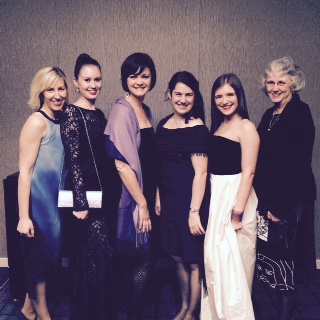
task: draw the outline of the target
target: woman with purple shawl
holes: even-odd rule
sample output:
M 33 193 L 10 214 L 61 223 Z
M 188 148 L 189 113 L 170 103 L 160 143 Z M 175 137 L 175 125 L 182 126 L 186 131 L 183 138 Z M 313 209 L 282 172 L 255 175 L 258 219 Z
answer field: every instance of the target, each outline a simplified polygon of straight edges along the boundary
M 156 82 L 156 72 L 154 64 L 150 56 L 143 53 L 133 53 L 122 63 L 121 70 L 122 87 L 126 93 L 125 98 L 118 99 L 110 114 L 108 123 L 105 132 L 107 136 L 107 146 L 109 155 L 115 159 L 115 163 L 122 182 L 122 192 L 118 210 L 116 248 L 118 259 L 119 289 L 118 296 L 119 302 L 118 319 L 141 319 L 142 307 L 145 290 L 150 278 L 154 263 L 154 259 L 151 254 L 154 238 L 151 232 L 152 225 L 156 224 L 154 211 L 156 192 L 156 172 L 154 168 L 155 158 L 155 136 L 150 108 L 143 103 L 146 93 L 152 90 Z

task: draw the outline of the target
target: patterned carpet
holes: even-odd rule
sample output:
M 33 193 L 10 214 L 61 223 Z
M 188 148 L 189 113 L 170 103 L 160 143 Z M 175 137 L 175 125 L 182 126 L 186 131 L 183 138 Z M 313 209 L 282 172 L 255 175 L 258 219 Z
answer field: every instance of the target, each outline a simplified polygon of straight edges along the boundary
M 142 320 L 168 320 L 173 318 L 175 314 L 179 311 L 180 303 L 179 293 L 175 276 L 175 272 L 171 262 L 165 260 L 165 263 L 158 263 L 155 272 L 146 303 L 147 306 L 144 311 L 144 316 Z M 68 268 L 62 268 L 59 274 L 60 281 L 53 280 L 51 284 L 47 284 L 52 288 L 48 293 L 49 309 L 53 320 L 70 320 L 70 305 L 69 301 L 70 283 L 70 274 Z M 305 284 L 300 288 L 297 300 L 297 305 L 294 316 L 294 320 L 320 320 L 320 270 L 318 270 L 316 280 Z M 273 292 L 256 281 L 254 281 L 253 292 L 253 300 L 256 317 L 256 320 L 277 320 L 277 310 L 275 306 L 276 299 Z M 0 320 L 18 320 L 17 316 L 21 308 L 21 301 L 18 300 L 14 301 L 10 294 L 10 286 L 7 268 L 0 268 Z

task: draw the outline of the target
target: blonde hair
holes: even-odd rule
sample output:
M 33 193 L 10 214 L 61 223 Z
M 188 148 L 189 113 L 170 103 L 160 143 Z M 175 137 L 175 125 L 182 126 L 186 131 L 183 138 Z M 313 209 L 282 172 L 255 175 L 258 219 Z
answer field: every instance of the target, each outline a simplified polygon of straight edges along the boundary
M 294 64 L 292 57 L 282 57 L 284 58 L 277 59 L 270 62 L 261 78 L 261 88 L 264 93 L 267 94 L 266 85 L 267 80 L 268 76 L 272 73 L 276 74 L 289 75 L 292 81 L 291 87 L 292 93 L 297 93 L 302 90 L 305 86 L 305 77 L 299 66 Z
M 54 85 L 55 82 L 61 77 L 64 81 L 65 85 L 68 95 L 68 82 L 64 72 L 60 68 L 56 67 L 46 67 L 39 70 L 33 79 L 30 88 L 30 97 L 28 103 L 29 107 L 35 110 L 40 109 L 43 105 L 43 92 Z M 68 103 L 67 98 L 65 103 Z

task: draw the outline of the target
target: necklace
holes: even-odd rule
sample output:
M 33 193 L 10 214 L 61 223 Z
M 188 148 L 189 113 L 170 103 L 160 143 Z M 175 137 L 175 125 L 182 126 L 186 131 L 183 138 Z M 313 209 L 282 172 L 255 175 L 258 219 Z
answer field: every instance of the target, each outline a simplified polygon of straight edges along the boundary
M 280 114 L 275 114 L 273 115 L 272 116 L 272 117 L 269 123 L 268 130 L 269 132 L 271 129 L 279 119 L 280 118 Z

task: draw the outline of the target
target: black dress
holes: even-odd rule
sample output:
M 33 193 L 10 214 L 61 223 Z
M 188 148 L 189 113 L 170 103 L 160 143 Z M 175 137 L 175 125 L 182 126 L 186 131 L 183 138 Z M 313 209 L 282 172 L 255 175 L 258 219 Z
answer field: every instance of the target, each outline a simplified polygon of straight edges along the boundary
M 149 234 L 149 240 L 150 250 L 145 251 L 142 246 L 137 248 L 135 243 L 126 242 L 116 239 L 117 264 L 117 285 L 115 294 L 118 305 L 118 313 L 115 319 L 141 319 L 141 315 L 144 307 L 146 289 L 149 283 L 155 261 L 159 252 L 159 219 L 154 212 L 157 183 L 157 173 L 155 169 L 156 156 L 155 149 L 155 130 L 151 127 L 149 128 L 140 129 L 140 135 L 141 137 L 139 149 L 139 157 L 141 168 L 143 189 L 143 193 L 148 205 L 149 212 L 152 225 L 152 230 Z
M 80 109 L 72 104 L 64 107 L 61 125 L 61 134 L 65 149 L 67 164 L 71 172 L 74 197 L 74 211 L 88 210 L 88 205 L 85 192 L 89 190 L 100 190 L 99 183 L 81 111 L 85 119 L 87 128 L 93 152 L 103 191 L 103 203 L 101 209 L 89 209 L 88 219 L 82 220 L 74 219 L 72 227 L 77 230 L 73 232 L 75 247 L 71 261 L 74 277 L 72 305 L 72 318 L 77 320 L 102 319 L 113 319 L 112 310 L 113 276 L 114 278 L 113 264 L 114 250 L 110 240 L 108 217 L 117 207 L 117 187 L 117 174 L 113 160 L 106 154 L 104 130 L 107 122 L 102 111 L 98 109 L 94 110 Z
M 192 186 L 195 172 L 191 160 L 191 156 L 207 156 L 208 152 L 208 129 L 204 125 L 170 130 L 163 127 L 171 116 L 160 121 L 157 130 L 157 150 L 159 170 L 159 186 L 161 206 L 161 245 L 164 252 L 174 255 L 182 256 L 185 262 L 190 263 L 200 263 L 203 259 L 203 236 L 196 237 L 191 234 L 188 222 L 189 211 L 192 194 Z M 204 228 L 207 225 L 203 215 L 208 212 L 208 201 L 203 201 L 200 212 Z
M 141 139 L 139 151 L 139 155 L 142 174 L 143 186 L 143 193 L 146 199 L 149 211 L 151 221 L 152 225 L 152 230 L 150 233 L 150 259 L 156 259 L 159 253 L 159 219 L 155 213 L 155 203 L 157 184 L 157 171 L 155 170 L 156 160 L 156 138 L 155 133 L 153 128 L 148 128 L 140 129 Z

